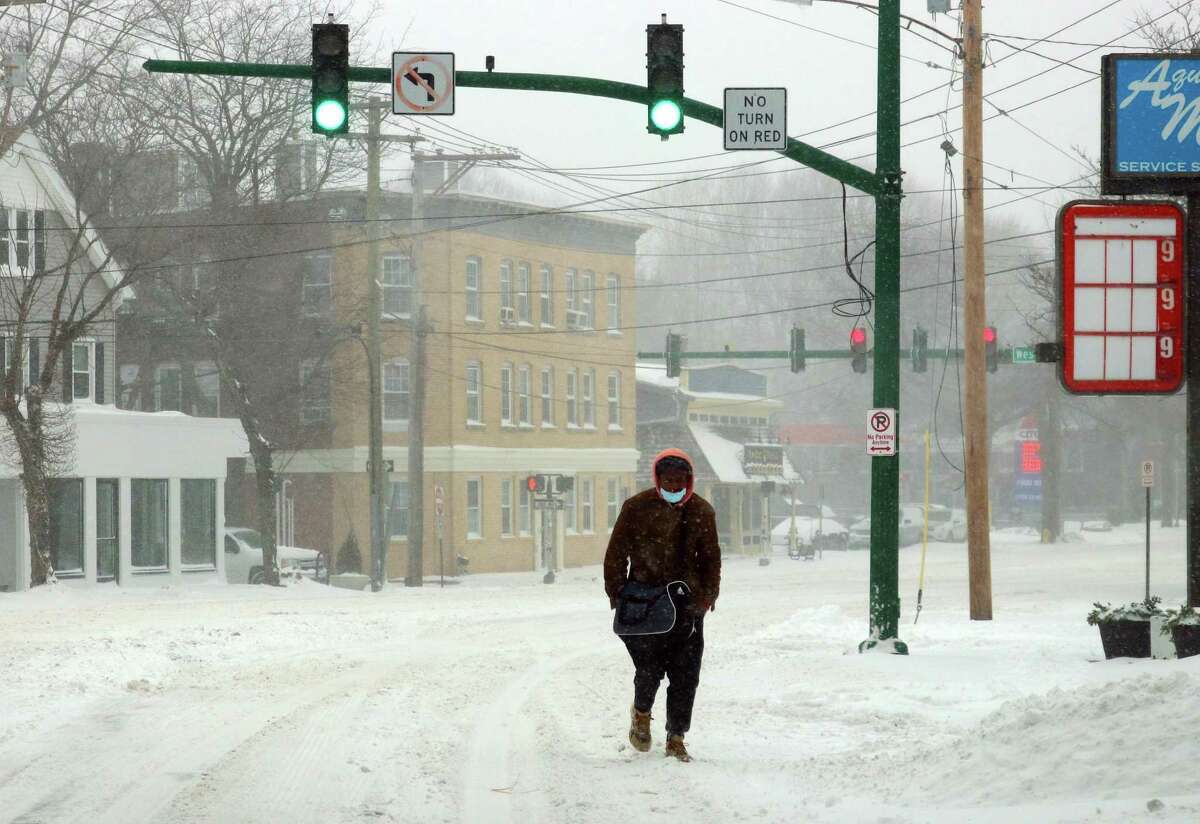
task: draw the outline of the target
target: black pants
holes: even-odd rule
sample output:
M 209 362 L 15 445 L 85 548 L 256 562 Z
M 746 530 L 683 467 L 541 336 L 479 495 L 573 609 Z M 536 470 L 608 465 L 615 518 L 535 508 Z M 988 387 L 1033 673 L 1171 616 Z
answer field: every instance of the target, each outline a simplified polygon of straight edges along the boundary
M 703 633 L 703 617 L 682 616 L 671 632 L 659 635 L 621 636 L 636 667 L 634 682 L 635 693 L 634 706 L 639 712 L 647 712 L 651 709 L 664 674 L 668 677 L 666 730 L 668 734 L 684 735 L 690 727 L 694 699 L 698 684 L 704 646 Z

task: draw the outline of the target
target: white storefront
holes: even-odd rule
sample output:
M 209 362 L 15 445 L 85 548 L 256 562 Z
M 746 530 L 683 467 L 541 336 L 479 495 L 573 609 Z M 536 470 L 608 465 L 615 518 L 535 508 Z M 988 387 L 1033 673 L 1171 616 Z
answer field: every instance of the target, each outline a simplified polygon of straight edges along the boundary
M 224 582 L 222 536 L 227 458 L 246 455 L 246 440 L 236 419 L 195 418 L 176 412 L 149 413 L 120 410 L 112 406 L 73 403 L 75 442 L 73 468 L 56 481 L 52 504 L 55 570 L 60 580 L 91 583 L 113 581 L 123 585 L 160 585 L 165 582 Z M 19 469 L 0 460 L 0 592 L 27 589 L 30 576 L 30 551 Z

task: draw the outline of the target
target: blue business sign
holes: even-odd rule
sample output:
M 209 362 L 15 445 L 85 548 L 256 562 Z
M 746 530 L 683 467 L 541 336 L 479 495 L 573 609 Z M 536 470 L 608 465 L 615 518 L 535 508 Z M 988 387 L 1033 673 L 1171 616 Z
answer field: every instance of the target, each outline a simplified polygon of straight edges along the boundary
M 1106 194 L 1183 194 L 1200 191 L 1200 58 L 1175 54 L 1110 54 L 1103 57 L 1102 191 Z

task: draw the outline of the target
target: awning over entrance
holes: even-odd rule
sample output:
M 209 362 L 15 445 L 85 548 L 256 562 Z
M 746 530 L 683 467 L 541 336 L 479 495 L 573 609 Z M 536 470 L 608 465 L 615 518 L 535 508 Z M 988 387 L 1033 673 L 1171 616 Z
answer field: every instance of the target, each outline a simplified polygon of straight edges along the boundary
M 781 444 L 757 443 L 740 443 L 723 436 L 704 424 L 690 423 L 688 427 L 705 460 L 721 483 L 756 483 L 764 481 L 786 484 L 801 480 L 791 465 Z

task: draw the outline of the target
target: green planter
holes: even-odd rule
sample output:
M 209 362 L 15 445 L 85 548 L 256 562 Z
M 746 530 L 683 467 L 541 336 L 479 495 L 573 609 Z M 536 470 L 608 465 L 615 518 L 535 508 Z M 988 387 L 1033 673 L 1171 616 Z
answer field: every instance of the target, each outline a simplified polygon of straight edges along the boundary
M 1175 646 L 1177 658 L 1182 658 L 1200 655 L 1200 625 L 1190 624 L 1178 624 L 1172 627 L 1172 639 Z
M 1145 620 L 1116 619 L 1098 622 L 1098 626 L 1106 659 L 1125 657 L 1134 658 L 1149 658 L 1151 654 L 1150 622 Z

